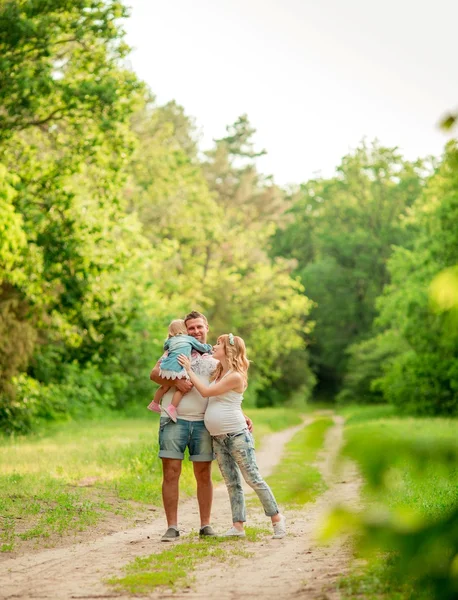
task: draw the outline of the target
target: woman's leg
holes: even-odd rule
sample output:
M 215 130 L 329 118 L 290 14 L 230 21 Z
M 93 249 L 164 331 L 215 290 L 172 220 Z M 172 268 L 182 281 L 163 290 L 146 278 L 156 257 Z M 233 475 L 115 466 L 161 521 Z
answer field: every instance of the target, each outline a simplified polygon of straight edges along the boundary
M 213 449 L 216 456 L 219 467 L 225 481 L 228 491 L 230 500 L 233 524 L 239 529 L 243 529 L 243 524 L 246 520 L 245 500 L 242 486 L 242 482 L 239 468 L 228 450 L 225 441 L 213 437 Z
M 270 488 L 263 479 L 259 471 L 256 461 L 254 446 L 250 433 L 248 433 L 232 438 L 231 454 L 234 460 L 237 464 L 246 482 L 256 493 L 261 501 L 265 514 L 270 517 L 273 523 L 278 521 L 280 517 L 279 509 L 274 496 Z

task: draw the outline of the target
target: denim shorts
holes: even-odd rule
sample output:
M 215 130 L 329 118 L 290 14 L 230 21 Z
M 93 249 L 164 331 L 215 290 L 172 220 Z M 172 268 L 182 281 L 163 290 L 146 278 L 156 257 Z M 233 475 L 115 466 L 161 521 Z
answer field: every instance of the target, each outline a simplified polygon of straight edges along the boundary
M 183 460 L 186 447 L 190 448 L 189 449 L 190 460 L 196 462 L 207 462 L 214 460 L 211 437 L 205 426 L 204 421 L 189 421 L 179 418 L 175 424 L 169 417 L 161 417 L 160 421 L 159 438 L 159 457 L 177 459 Z

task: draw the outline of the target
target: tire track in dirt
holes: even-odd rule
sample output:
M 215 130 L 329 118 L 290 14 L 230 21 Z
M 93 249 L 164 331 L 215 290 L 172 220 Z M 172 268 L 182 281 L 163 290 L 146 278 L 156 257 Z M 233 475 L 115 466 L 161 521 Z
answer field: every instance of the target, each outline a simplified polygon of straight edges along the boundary
M 192 588 L 174 594 L 171 590 L 157 590 L 146 597 L 153 599 L 166 598 L 232 599 L 242 597 L 270 599 L 297 598 L 338 598 L 331 585 L 345 570 L 351 555 L 351 549 L 345 540 L 326 547 L 320 546 L 314 541 L 313 534 L 317 521 L 323 512 L 334 502 L 358 502 L 358 482 L 356 471 L 350 467 L 344 475 L 333 475 L 332 464 L 342 444 L 343 418 L 334 416 L 334 426 L 328 430 L 325 446 L 318 463 L 329 489 L 314 503 L 298 511 L 287 511 L 289 535 L 281 540 L 268 539 L 249 545 L 248 550 L 254 554 L 251 558 L 238 558 L 235 564 L 205 563 L 198 568 Z M 103 598 L 130 598 L 122 594 L 116 594 L 102 580 L 121 572 L 122 566 L 137 557 L 163 551 L 165 545 L 158 540 L 166 528 L 163 516 L 149 523 L 65 548 L 53 549 L 6 560 L 0 564 L 0 599 L 38 600 L 45 599 L 59 600 Z M 267 476 L 279 462 L 285 445 L 301 427 L 311 422 L 311 416 L 301 425 L 269 436 L 264 440 L 263 449 L 256 452 L 262 476 Z M 214 488 L 213 525 L 217 531 L 223 531 L 230 525 L 231 519 L 228 497 L 223 483 Z M 196 498 L 190 498 L 179 505 L 180 527 L 187 533 L 198 528 L 198 511 Z M 268 525 L 270 521 L 258 507 L 248 509 L 249 524 Z

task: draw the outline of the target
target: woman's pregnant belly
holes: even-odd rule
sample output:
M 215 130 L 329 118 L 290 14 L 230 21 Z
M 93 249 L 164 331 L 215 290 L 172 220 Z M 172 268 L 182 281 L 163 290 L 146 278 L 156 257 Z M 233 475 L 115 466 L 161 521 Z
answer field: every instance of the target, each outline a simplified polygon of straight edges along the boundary
M 241 402 L 228 402 L 220 401 L 216 398 L 209 398 L 209 402 L 206 410 L 204 419 L 205 425 L 211 435 L 219 435 L 227 433 L 236 433 L 243 430 L 246 426 L 246 422 L 241 409 Z

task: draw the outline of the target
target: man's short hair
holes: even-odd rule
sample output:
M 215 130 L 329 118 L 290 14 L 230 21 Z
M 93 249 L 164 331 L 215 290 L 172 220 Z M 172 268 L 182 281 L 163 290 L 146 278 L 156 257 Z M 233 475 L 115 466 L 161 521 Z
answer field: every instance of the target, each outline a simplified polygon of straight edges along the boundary
M 188 321 L 194 319 L 200 318 L 204 320 L 205 323 L 208 327 L 208 323 L 207 318 L 203 314 L 198 311 L 191 311 L 191 312 L 187 314 L 184 318 L 185 326 L 187 322 Z

